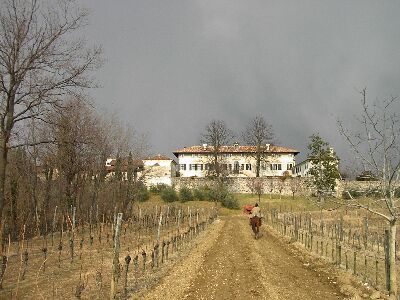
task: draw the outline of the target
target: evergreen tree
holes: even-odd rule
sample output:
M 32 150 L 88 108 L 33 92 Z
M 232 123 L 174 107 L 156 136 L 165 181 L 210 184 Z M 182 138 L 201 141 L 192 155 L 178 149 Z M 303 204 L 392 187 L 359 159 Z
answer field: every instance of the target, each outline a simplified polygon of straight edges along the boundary
M 336 184 L 336 180 L 340 178 L 338 167 L 339 159 L 336 154 L 327 142 L 322 139 L 318 134 L 313 134 L 310 138 L 310 144 L 308 145 L 309 153 L 308 158 L 311 163 L 311 166 L 309 172 L 312 178 L 312 184 L 316 191 L 319 199 L 320 200 L 326 196 L 331 194 L 335 190 Z

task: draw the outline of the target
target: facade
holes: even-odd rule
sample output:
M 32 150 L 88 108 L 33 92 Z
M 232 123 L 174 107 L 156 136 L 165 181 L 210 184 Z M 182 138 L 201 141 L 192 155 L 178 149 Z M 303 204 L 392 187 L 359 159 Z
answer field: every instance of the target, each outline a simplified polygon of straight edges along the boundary
M 144 167 L 143 172 L 143 181 L 147 187 L 148 187 L 160 184 L 164 184 L 170 186 L 172 185 L 171 178 L 176 176 L 176 162 L 168 157 L 160 155 L 156 155 L 158 156 L 149 157 L 143 160 Z
M 133 167 L 134 165 L 134 173 L 135 179 L 140 180 L 148 187 L 159 184 L 163 184 L 171 186 L 172 182 L 171 183 L 172 177 L 176 176 L 176 165 L 175 161 L 165 156 L 159 155 L 155 155 L 157 156 L 150 157 L 140 160 L 134 160 Z M 106 160 L 106 166 L 107 174 L 106 178 L 110 178 L 115 175 L 116 160 L 111 158 Z M 128 166 L 127 159 L 122 159 L 121 164 L 122 179 L 127 181 L 127 168 Z
M 117 160 L 113 158 L 108 158 L 105 165 L 107 173 L 106 178 L 107 179 L 108 179 L 112 178 L 115 174 L 116 164 L 117 164 Z M 136 177 L 140 177 L 140 175 L 143 170 L 143 162 L 142 160 L 138 160 L 134 159 L 132 164 L 134 176 Z M 129 159 L 121 159 L 120 169 L 122 174 L 121 173 L 122 177 L 123 180 L 127 180 L 128 160 Z
M 308 158 L 303 161 L 297 164 L 293 170 L 293 176 L 300 177 L 308 177 L 312 176 L 309 174 L 310 169 L 313 167 L 313 163 L 311 159 L 309 158 Z M 332 155 L 334 154 L 334 150 L 333 148 L 329 148 L 329 150 Z M 337 163 L 339 162 L 337 161 L 336 161 Z
M 230 177 L 256 177 L 256 160 L 255 156 L 256 150 L 256 146 L 243 146 L 236 144 L 231 146 L 222 146 L 219 155 L 218 162 L 223 173 Z M 213 160 L 212 147 L 206 144 L 187 147 L 173 151 L 178 160 L 179 177 L 206 177 L 209 173 Z M 292 170 L 295 165 L 295 156 L 300 152 L 290 148 L 266 144 L 260 168 L 260 177 L 273 176 L 282 176 L 286 174 L 292 175 Z
M 312 166 L 312 161 L 308 159 L 305 160 L 299 163 L 294 167 L 293 172 L 293 176 L 300 177 L 310 177 L 309 171 Z

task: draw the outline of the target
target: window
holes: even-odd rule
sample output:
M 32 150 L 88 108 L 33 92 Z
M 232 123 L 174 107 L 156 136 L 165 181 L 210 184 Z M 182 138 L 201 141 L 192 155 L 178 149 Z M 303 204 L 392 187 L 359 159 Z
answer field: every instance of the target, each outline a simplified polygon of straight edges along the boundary
M 197 170 L 201 170 L 202 172 L 203 168 L 203 164 L 197 164 Z
M 186 164 L 180 164 L 180 170 L 186 170 Z
M 239 169 L 244 170 L 244 164 L 241 164 L 241 168 Z
M 287 164 L 287 170 L 291 170 L 293 168 L 293 164 L 291 163 L 289 164 Z
M 197 165 L 195 164 L 190 164 L 189 167 L 190 170 L 197 170 Z
M 246 170 L 251 170 L 251 164 L 246 164 Z
M 271 170 L 282 170 L 282 165 L 280 164 L 271 164 L 270 166 Z
M 264 163 L 262 163 L 261 166 L 261 170 L 265 170 L 264 171 L 267 169 L 267 165 Z
M 227 165 L 229 166 L 229 171 L 232 171 L 232 164 Z

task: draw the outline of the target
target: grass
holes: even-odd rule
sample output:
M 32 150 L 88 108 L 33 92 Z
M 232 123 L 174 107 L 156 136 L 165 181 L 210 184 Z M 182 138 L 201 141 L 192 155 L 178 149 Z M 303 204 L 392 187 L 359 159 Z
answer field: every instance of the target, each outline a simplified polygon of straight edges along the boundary
M 273 194 L 271 195 L 262 195 L 260 203 L 261 203 L 261 207 L 268 205 L 271 208 L 281 209 L 283 211 L 301 211 L 305 210 L 310 211 L 316 211 L 320 208 L 315 204 L 316 202 L 311 199 L 303 197 L 297 196 L 294 197 L 290 196 L 282 196 Z M 258 200 L 258 196 L 249 194 L 235 194 L 238 200 L 241 207 L 242 207 L 246 204 L 255 204 Z

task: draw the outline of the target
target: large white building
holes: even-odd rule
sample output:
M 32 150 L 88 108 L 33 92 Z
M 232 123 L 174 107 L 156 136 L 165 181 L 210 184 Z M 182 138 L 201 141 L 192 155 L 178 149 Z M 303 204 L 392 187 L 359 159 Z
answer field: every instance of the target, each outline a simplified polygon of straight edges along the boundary
M 256 177 L 256 160 L 255 156 L 256 150 L 256 146 L 243 146 L 236 144 L 231 146 L 222 146 L 218 155 L 218 161 L 220 168 L 227 176 L 236 177 Z M 212 165 L 213 156 L 212 151 L 212 147 L 205 144 L 182 148 L 173 152 L 178 160 L 179 175 L 182 177 L 206 177 Z M 264 177 L 269 176 L 282 176 L 286 174 L 291 175 L 293 167 L 295 166 L 295 156 L 300 152 L 294 149 L 267 144 L 264 149 L 263 159 L 260 168 L 260 176 Z
M 136 179 L 140 180 L 148 187 L 160 184 L 164 184 L 170 186 L 172 185 L 172 177 L 175 177 L 176 173 L 176 162 L 168 157 L 161 155 L 155 155 L 157 156 L 148 157 L 144 159 L 138 160 L 133 161 L 134 172 Z M 115 175 L 116 159 L 109 158 L 106 162 L 107 178 L 110 178 Z M 127 176 L 128 160 L 124 158 L 121 162 L 121 168 L 122 176 L 123 180 L 127 180 Z
M 175 177 L 176 173 L 176 162 L 168 157 L 160 155 L 155 155 L 157 156 L 149 157 L 143 160 L 144 167 L 143 168 L 143 181 L 147 187 L 154 186 L 160 184 L 171 186 L 172 184 L 172 177 Z
M 294 167 L 293 172 L 293 176 L 302 177 L 309 177 L 311 176 L 309 173 L 310 168 L 313 166 L 312 161 L 309 159 L 307 159 L 299 163 Z
M 296 165 L 293 169 L 293 176 L 300 177 L 310 177 L 311 175 L 309 172 L 312 167 L 313 167 L 313 163 L 311 159 L 309 158 L 308 158 L 303 161 L 297 164 Z M 334 155 L 334 150 L 333 148 L 329 148 L 330 153 L 333 155 Z M 338 165 L 338 160 L 337 163 Z

